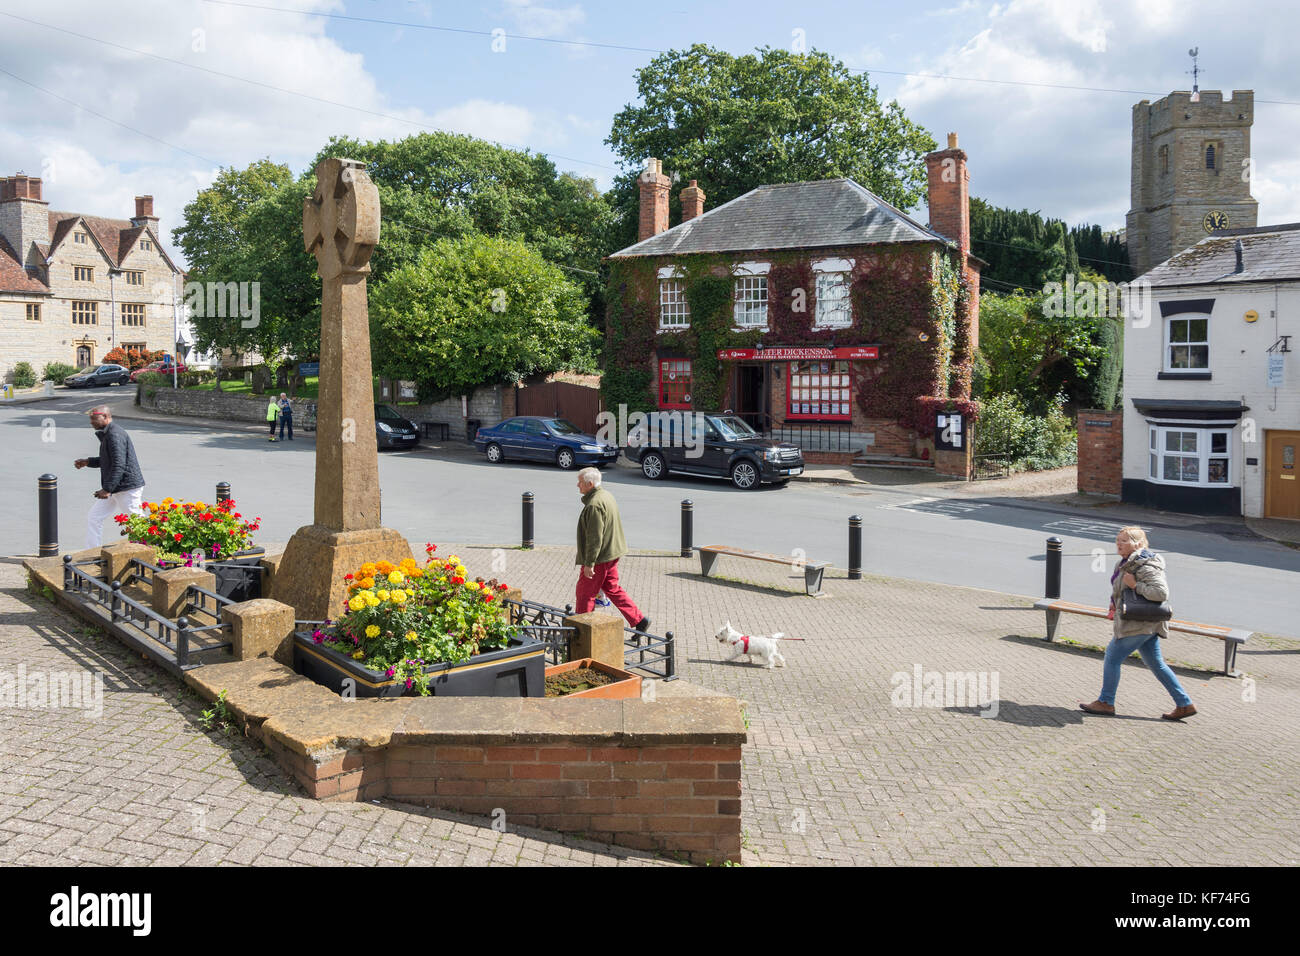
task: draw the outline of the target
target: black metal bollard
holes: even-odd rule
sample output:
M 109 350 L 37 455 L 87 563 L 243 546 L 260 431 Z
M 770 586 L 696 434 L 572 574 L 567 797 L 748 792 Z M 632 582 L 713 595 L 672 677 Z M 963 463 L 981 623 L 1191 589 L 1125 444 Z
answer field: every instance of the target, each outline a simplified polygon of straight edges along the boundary
M 39 548 L 38 554 L 42 557 L 57 555 L 59 551 L 58 538 L 57 493 L 57 476 L 48 473 L 38 477 Z
M 72 555 L 67 554 L 63 556 L 63 591 L 73 590 Z
M 854 515 L 849 518 L 849 542 L 848 579 L 853 580 L 859 580 L 862 576 L 862 516 Z
M 522 496 L 522 549 L 534 549 L 534 511 L 535 497 L 532 492 L 525 492 Z
M 1046 554 L 1046 568 L 1045 597 L 1051 599 L 1058 599 L 1061 595 L 1062 543 L 1061 538 L 1054 536 L 1047 539 Z
M 684 558 L 689 557 L 693 554 L 693 503 L 691 499 L 686 499 L 681 502 L 681 543 L 680 556 Z
M 176 619 L 177 632 L 176 655 L 177 664 L 182 667 L 188 666 L 189 660 L 190 619 L 184 615 Z
M 675 654 L 675 639 L 672 631 L 666 631 L 664 636 L 665 638 L 665 648 L 667 652 L 665 659 L 665 680 L 676 679 Z
M 218 503 L 222 501 L 229 500 L 231 496 L 231 486 L 229 482 L 222 481 L 216 484 L 216 500 Z

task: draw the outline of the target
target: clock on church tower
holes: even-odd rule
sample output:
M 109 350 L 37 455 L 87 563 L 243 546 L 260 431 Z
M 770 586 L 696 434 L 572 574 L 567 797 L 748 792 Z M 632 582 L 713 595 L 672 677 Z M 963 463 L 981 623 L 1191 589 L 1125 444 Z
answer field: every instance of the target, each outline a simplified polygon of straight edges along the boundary
M 1229 217 L 1225 212 L 1217 210 L 1212 210 L 1205 215 L 1202 221 L 1204 231 L 1208 233 L 1217 230 L 1227 229 L 1229 226 Z

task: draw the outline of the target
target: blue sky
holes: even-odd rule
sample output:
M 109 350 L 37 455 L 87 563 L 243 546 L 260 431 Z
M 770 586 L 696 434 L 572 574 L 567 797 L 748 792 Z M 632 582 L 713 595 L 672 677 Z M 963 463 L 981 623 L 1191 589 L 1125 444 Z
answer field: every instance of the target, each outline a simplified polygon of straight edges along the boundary
M 869 74 L 885 100 L 894 98 L 939 140 L 955 129 L 970 157 L 972 193 L 995 203 L 1118 228 L 1128 207 L 1130 109 L 1136 100 L 1190 87 L 1188 47 L 1200 47 L 1203 89 L 1255 89 L 1257 104 L 1253 148 L 1261 222 L 1300 221 L 1300 160 L 1293 147 L 1300 129 L 1300 78 L 1290 49 L 1300 16 L 1275 3 L 1154 0 L 1140 4 L 1106 0 L 959 0 L 915 4 L 727 2 L 642 4 L 517 0 L 456 4 L 423 0 L 144 0 L 107 6 L 95 0 L 64 0 L 43 5 L 0 0 L 0 171 L 44 175 L 52 207 L 124 218 L 136 194 L 153 193 L 165 231 L 178 224 L 183 206 L 221 167 L 269 156 L 300 172 L 331 134 L 391 139 L 427 128 L 450 129 L 548 153 L 560 165 L 608 184 L 617 162 L 604 144 L 613 114 L 636 97 L 635 72 L 661 50 L 703 42 L 738 54 L 762 45 L 789 47 L 798 38 Z M 610 45 L 603 47 L 528 40 L 527 36 Z M 504 31 L 504 50 L 493 51 L 492 30 Z M 409 26 L 359 22 L 347 17 L 402 21 Z M 1090 87 L 1134 92 L 1086 91 L 1053 87 Z

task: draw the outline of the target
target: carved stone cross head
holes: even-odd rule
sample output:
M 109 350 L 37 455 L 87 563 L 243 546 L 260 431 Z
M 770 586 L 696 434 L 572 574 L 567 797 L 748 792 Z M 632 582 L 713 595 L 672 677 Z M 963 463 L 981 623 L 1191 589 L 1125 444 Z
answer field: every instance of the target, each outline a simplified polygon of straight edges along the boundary
M 312 197 L 304 201 L 303 226 L 305 250 L 316 255 L 320 277 L 325 280 L 345 275 L 366 275 L 370 272 L 369 259 L 380 235 L 380 203 L 377 189 L 366 172 L 364 163 L 349 159 L 327 158 L 316 167 L 317 183 Z

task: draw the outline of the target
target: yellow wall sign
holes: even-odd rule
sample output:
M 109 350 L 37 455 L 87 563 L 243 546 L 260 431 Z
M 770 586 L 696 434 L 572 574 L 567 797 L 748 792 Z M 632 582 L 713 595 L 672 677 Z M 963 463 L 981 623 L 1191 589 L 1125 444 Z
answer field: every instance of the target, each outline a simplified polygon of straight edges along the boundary
M 1258 320 L 1259 316 L 1257 310 L 1248 310 L 1244 315 L 1244 320 L 1248 323 L 1252 323 Z

